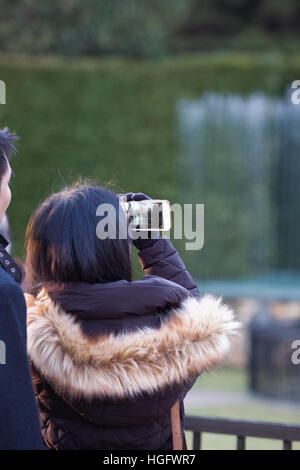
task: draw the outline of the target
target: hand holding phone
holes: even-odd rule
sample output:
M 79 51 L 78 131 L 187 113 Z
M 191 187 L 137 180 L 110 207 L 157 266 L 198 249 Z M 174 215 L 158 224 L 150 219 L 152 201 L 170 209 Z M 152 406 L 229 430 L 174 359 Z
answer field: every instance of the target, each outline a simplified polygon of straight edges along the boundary
M 157 242 L 160 238 L 160 230 L 167 230 L 171 226 L 170 205 L 169 201 L 153 200 L 143 193 L 129 193 L 117 195 L 128 219 L 131 231 L 141 234 L 139 238 L 134 237 L 132 241 L 135 246 L 139 249 L 147 248 Z

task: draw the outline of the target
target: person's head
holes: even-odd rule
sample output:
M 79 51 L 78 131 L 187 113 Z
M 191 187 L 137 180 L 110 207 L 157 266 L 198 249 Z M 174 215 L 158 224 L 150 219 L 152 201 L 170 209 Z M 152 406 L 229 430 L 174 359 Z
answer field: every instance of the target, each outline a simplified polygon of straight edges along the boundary
M 9 161 L 11 157 L 16 151 L 15 143 L 18 139 L 15 133 L 10 132 L 8 128 L 3 128 L 5 129 L 0 130 L 0 225 L 2 221 L 11 200 L 11 191 L 9 187 L 9 184 L 11 176 L 11 169 Z
M 119 238 L 119 200 L 113 192 L 103 187 L 80 182 L 65 188 L 61 191 L 52 195 L 42 202 L 31 217 L 26 232 L 26 274 L 23 288 L 28 292 L 37 293 L 43 285 L 49 282 L 63 283 L 68 282 L 103 283 L 112 282 L 124 279 L 131 281 L 131 242 L 129 238 Z M 115 218 L 117 239 L 110 238 L 101 239 L 97 236 L 96 229 L 100 219 L 97 215 L 97 208 L 103 204 L 109 204 L 113 206 L 116 214 Z

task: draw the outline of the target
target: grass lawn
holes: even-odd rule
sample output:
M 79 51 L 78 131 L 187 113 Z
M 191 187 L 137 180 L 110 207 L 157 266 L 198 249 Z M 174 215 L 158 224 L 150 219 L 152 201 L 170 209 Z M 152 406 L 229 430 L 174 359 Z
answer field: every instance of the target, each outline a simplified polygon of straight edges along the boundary
M 194 386 L 193 390 L 197 389 L 202 390 L 211 390 L 234 391 L 247 391 L 247 373 L 243 370 L 238 370 L 233 368 L 224 368 L 203 374 L 197 381 Z
M 199 393 L 199 404 L 191 403 L 187 398 L 185 406 L 186 414 L 204 416 L 265 421 L 287 423 L 300 424 L 300 406 L 283 402 L 257 398 L 247 394 L 247 377 L 245 372 L 232 369 L 225 369 L 204 375 L 196 383 L 191 394 Z M 207 450 L 224 450 L 235 449 L 236 445 L 236 437 L 232 436 L 209 434 L 203 434 L 202 439 L 202 449 Z M 275 440 L 251 438 L 247 438 L 246 443 L 246 448 L 250 450 L 280 450 L 283 442 Z M 192 435 L 188 431 L 187 436 L 189 448 L 192 446 Z M 300 450 L 300 442 L 293 443 L 293 449 Z M 216 393 L 216 405 L 212 404 Z M 225 398 L 222 404 L 222 394 Z

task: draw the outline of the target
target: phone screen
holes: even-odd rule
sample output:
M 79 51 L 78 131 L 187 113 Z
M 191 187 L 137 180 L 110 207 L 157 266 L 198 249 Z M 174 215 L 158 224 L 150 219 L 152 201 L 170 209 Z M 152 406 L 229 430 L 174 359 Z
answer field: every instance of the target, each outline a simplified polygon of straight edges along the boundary
M 165 204 L 169 201 L 162 201 L 145 200 L 141 201 L 129 201 L 124 204 L 125 213 L 131 228 L 137 230 L 166 230 L 166 222 L 164 214 L 168 214 L 168 211 L 166 211 L 166 206 Z

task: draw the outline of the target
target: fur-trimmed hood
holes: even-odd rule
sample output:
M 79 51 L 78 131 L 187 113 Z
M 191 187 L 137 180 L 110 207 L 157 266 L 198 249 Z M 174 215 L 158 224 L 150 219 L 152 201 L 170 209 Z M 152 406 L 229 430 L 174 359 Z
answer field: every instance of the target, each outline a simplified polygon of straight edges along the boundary
M 28 354 L 35 368 L 51 385 L 57 392 L 74 399 L 82 398 L 91 399 L 97 397 L 121 399 L 135 396 L 144 392 L 154 392 L 169 384 L 183 382 L 223 362 L 230 350 L 230 337 L 236 330 L 238 326 L 231 308 L 222 303 L 221 299 L 209 295 L 199 298 L 188 295 L 177 307 L 169 309 L 168 313 L 162 320 L 159 328 L 144 327 L 128 332 L 106 334 L 93 337 L 84 334 L 81 323 L 74 315 L 68 313 L 58 304 L 54 302 L 44 288 L 36 298 L 26 294 L 28 325 Z

